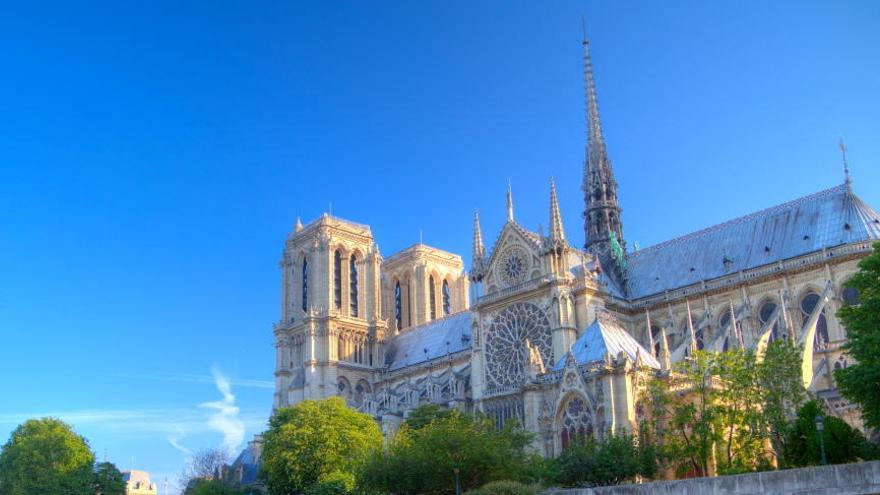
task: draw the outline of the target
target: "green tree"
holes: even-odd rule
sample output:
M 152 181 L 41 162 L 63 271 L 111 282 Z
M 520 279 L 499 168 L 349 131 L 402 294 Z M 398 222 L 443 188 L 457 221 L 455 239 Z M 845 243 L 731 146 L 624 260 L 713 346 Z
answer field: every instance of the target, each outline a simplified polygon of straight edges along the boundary
M 660 385 L 655 389 L 664 396 L 660 402 L 667 409 L 660 413 L 668 419 L 667 434 L 664 438 L 664 456 L 676 469 L 679 475 L 689 471 L 698 475 L 707 475 L 715 446 L 723 440 L 723 426 L 720 421 L 721 410 L 718 406 L 717 387 L 718 364 L 716 353 L 697 351 L 689 358 L 675 364 L 675 372 L 666 383 Z
M 308 400 L 290 408 L 281 409 L 270 421 L 270 426 L 264 437 L 264 448 L 261 473 L 271 495 L 284 495 L 296 493 L 307 493 L 320 483 L 327 481 L 342 481 L 347 490 L 353 487 L 356 474 L 367 460 L 381 449 L 383 438 L 378 426 L 371 417 L 348 408 L 341 398 L 335 397 L 318 401 Z
M 530 456 L 525 452 L 532 436 L 515 425 L 507 425 L 499 431 L 493 421 L 483 417 L 452 411 L 437 416 L 416 430 L 404 423 L 387 450 L 382 454 L 371 459 L 360 476 L 360 485 L 363 491 L 402 495 L 454 493 L 456 469 L 463 491 L 477 488 L 490 481 L 507 480 L 523 480 L 530 471 Z
M 848 340 L 843 349 L 857 362 L 845 368 L 834 371 L 834 375 L 841 393 L 850 400 L 861 405 L 863 418 L 868 427 L 880 429 L 880 362 L 880 243 L 874 244 L 874 253 L 858 262 L 859 270 L 844 286 L 858 291 L 859 301 L 857 305 L 845 305 L 836 313 L 846 328 Z
M 787 339 L 778 339 L 769 344 L 757 371 L 759 391 L 761 396 L 763 423 L 767 429 L 773 451 L 778 460 L 784 463 L 787 435 L 791 419 L 806 400 L 807 395 L 802 383 L 801 360 L 800 350 Z
M 190 483 L 185 492 L 186 495 L 241 495 L 243 492 L 224 483 L 218 480 L 200 479 L 196 479 Z
M 575 444 L 571 446 L 557 458 L 559 475 L 558 481 L 565 486 L 575 487 L 584 486 L 599 486 L 614 485 L 633 480 L 638 476 L 649 477 L 653 475 L 655 470 L 651 463 L 646 463 L 637 440 L 626 432 L 609 436 L 602 440 Z M 643 473 L 646 468 L 650 473 Z
M 37 420 L 28 420 L 14 431 L 0 453 L 0 494 L 5 495 L 34 495 L 41 494 L 64 495 L 92 495 L 94 476 L 93 472 L 94 456 L 85 439 L 73 432 L 70 426 L 55 418 L 44 418 Z
M 429 424 L 433 421 L 439 418 L 445 417 L 453 413 L 453 411 L 449 409 L 444 409 L 436 404 L 424 404 L 411 411 L 405 422 L 410 429 L 417 430 Z
M 872 444 L 858 431 L 839 418 L 828 415 L 817 400 L 811 400 L 803 405 L 798 412 L 797 417 L 787 434 L 787 441 L 788 447 L 785 451 L 785 464 L 794 467 L 817 465 L 821 463 L 821 456 L 819 436 L 816 424 L 816 416 L 824 416 L 824 431 L 823 436 L 828 464 L 834 464 L 851 462 L 876 458 L 878 454 L 877 446 Z
M 107 462 L 97 463 L 95 468 L 94 479 L 94 491 L 95 495 L 125 495 L 126 484 L 120 471 L 113 463 Z

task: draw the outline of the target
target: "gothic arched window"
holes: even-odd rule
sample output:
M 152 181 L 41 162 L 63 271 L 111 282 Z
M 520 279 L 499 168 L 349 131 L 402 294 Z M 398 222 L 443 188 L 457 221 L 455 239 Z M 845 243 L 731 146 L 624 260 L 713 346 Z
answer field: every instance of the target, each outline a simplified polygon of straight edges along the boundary
M 355 255 L 352 255 L 350 259 L 350 278 L 349 282 L 350 286 L 350 312 L 351 316 L 358 317 L 358 278 L 357 261 Z
M 777 304 L 772 301 L 768 300 L 763 302 L 759 308 L 758 317 L 761 327 L 762 328 L 769 322 L 777 308 Z M 775 341 L 778 337 L 779 321 L 774 322 L 770 335 L 769 342 Z
M 859 305 L 860 299 L 860 295 L 858 289 L 851 287 L 844 287 L 842 291 L 841 296 L 846 305 L 855 306 Z
M 341 309 L 342 305 L 342 275 L 341 254 L 339 250 L 336 250 L 334 254 L 334 304 L 336 309 Z
M 559 425 L 560 439 L 561 446 L 563 451 L 575 443 L 584 443 L 592 439 L 593 435 L 593 422 L 586 403 L 582 397 L 575 395 L 570 398 L 564 406 L 562 412 Z
M 829 339 L 827 324 L 824 307 L 823 306 L 816 323 L 816 328 L 814 340 L 814 350 L 819 350 L 828 343 Z M 820 301 L 820 296 L 813 291 L 805 296 L 801 301 L 800 307 L 802 314 L 803 323 L 807 322 Z
M 433 276 L 429 276 L 429 293 L 430 315 L 430 319 L 432 320 L 436 319 L 436 303 L 435 284 Z
M 449 286 L 447 280 L 444 280 L 442 286 L 442 291 L 443 311 L 444 315 L 449 315 L 451 312 L 451 295 Z
M 302 280 L 302 310 L 307 312 L 308 308 L 308 277 L 309 279 L 308 262 L 304 257 L 302 264 L 302 274 L 301 272 Z
M 395 309 L 395 319 L 398 329 L 402 329 L 402 296 L 401 289 L 399 281 L 395 285 L 394 293 Z

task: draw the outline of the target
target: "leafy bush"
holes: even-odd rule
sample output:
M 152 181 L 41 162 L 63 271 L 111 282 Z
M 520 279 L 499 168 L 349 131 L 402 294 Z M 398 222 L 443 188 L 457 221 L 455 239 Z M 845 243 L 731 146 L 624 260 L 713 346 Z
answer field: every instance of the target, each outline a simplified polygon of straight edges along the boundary
M 652 464 L 644 461 L 644 452 L 641 452 L 634 438 L 626 433 L 612 435 L 601 441 L 591 441 L 583 444 L 577 443 L 571 446 L 556 459 L 559 473 L 557 482 L 570 487 L 615 485 L 623 482 L 632 480 L 646 469 L 651 469 L 651 475 L 654 469 Z
M 483 417 L 453 411 L 449 411 L 420 422 L 419 428 L 413 429 L 405 422 L 385 453 L 371 458 L 359 476 L 359 490 L 369 493 L 444 495 L 453 493 L 456 468 L 462 490 L 473 489 L 491 481 L 506 479 L 519 479 L 526 472 L 529 458 L 525 450 L 532 436 L 520 428 L 508 425 L 500 431 L 496 430 L 494 422 Z
M 824 432 L 823 436 L 827 462 L 833 464 L 852 462 L 878 458 L 878 447 L 872 444 L 858 431 L 839 418 L 827 415 L 818 401 L 812 400 L 803 405 L 799 410 L 797 417 L 787 433 L 785 464 L 792 467 L 818 465 L 821 461 L 821 454 L 819 438 L 815 420 L 816 416 L 824 416 Z
M 533 484 L 529 485 L 511 480 L 501 480 L 488 483 L 477 489 L 466 492 L 465 495 L 537 495 L 542 489 L 539 485 Z

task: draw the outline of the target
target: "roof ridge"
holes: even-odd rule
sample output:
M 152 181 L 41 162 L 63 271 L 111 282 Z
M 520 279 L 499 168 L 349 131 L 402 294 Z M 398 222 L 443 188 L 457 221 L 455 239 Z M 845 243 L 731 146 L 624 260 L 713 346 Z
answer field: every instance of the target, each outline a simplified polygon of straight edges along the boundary
M 667 246 L 683 242 L 732 225 L 736 225 L 750 220 L 756 217 L 785 210 L 813 200 L 841 192 L 846 192 L 846 185 L 842 184 L 763 209 L 720 223 L 677 237 L 656 244 L 627 254 L 636 257 L 643 253 L 654 251 Z

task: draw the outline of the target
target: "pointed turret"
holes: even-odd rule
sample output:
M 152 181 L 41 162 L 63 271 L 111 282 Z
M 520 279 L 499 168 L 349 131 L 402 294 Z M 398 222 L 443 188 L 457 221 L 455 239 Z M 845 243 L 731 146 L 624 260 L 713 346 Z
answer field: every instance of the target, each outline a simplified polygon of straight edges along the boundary
M 692 356 L 699 348 L 697 341 L 695 328 L 694 328 L 691 310 L 689 303 L 689 300 L 686 300 L 687 318 L 687 323 L 689 335 L 689 355 Z
M 653 355 L 656 353 L 655 348 L 655 344 L 653 335 L 652 330 L 652 325 L 649 311 L 646 307 L 645 311 L 646 321 L 646 328 L 648 347 L 649 352 Z
M 472 261 L 471 276 L 472 280 L 477 281 L 482 280 L 482 274 L 485 257 L 485 250 L 483 242 L 478 212 L 475 208 L 474 213 L 474 227 L 473 240 Z
M 550 228 L 548 240 L 551 248 L 558 250 L 564 248 L 567 244 L 566 237 L 560 211 L 554 180 L 551 177 L 550 182 Z
M 303 229 L 303 225 L 301 221 L 301 218 L 298 216 L 296 220 L 295 228 L 295 232 L 299 232 Z
M 608 156 L 600 119 L 589 41 L 585 37 L 583 44 L 584 71 L 586 102 L 587 146 L 582 187 L 586 206 L 584 211 L 586 248 L 600 257 L 606 266 L 621 265 L 623 254 L 626 250 L 620 217 L 621 211 L 617 197 L 617 185 L 610 160 Z M 612 246 L 616 241 L 621 247 Z
M 660 351 L 659 360 L 661 364 L 661 369 L 667 370 L 671 368 L 671 359 L 667 336 L 666 332 L 665 327 L 662 327 L 660 334 Z
M 514 222 L 513 205 L 512 193 L 512 189 L 510 181 L 508 181 L 508 188 L 506 196 L 507 218 L 507 222 Z

